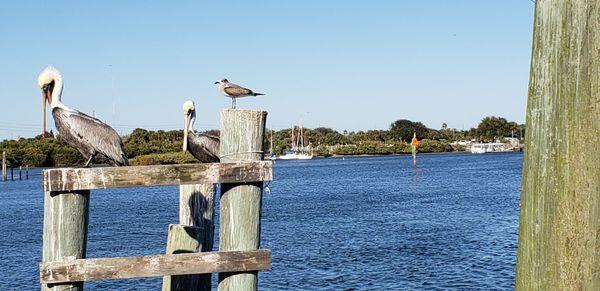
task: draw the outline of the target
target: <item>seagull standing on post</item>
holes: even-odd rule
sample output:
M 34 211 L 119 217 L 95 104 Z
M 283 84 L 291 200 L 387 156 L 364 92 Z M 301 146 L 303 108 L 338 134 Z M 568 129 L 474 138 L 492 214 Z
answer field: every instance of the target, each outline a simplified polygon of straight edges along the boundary
M 261 93 L 256 93 L 251 90 L 229 82 L 227 79 L 222 79 L 214 83 L 219 85 L 219 90 L 223 95 L 227 97 L 232 98 L 232 108 L 235 109 L 236 107 L 236 98 L 251 96 L 265 95 Z

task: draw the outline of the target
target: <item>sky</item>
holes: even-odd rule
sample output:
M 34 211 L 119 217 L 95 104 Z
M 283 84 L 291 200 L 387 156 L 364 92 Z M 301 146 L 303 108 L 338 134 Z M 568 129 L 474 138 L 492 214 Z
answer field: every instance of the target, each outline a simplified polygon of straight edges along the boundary
M 149 129 L 181 129 L 183 125 L 182 103 L 189 99 L 195 100 L 197 111 L 196 130 L 219 128 L 219 109 L 230 107 L 230 100 L 220 95 L 214 82 L 223 78 L 265 94 L 261 97 L 238 99 L 238 108 L 268 110 L 268 126 L 278 130 L 302 122 L 306 128 L 322 126 L 351 131 L 388 128 L 397 118 L 419 121 L 431 128 L 439 128 L 446 122 L 450 128 L 467 129 L 476 126 L 483 117 L 495 115 L 524 124 L 532 39 L 533 3 L 528 0 L 482 1 L 478 0 L 428 1 L 356 1 L 330 0 L 280 1 L 104 1 L 6 1 L 0 9 L 0 139 L 36 136 L 42 131 L 41 92 L 36 83 L 37 76 L 48 64 L 59 68 L 64 78 L 63 104 L 100 118 L 125 135 L 138 127 Z M 49 113 L 48 120 L 49 130 L 55 127 Z

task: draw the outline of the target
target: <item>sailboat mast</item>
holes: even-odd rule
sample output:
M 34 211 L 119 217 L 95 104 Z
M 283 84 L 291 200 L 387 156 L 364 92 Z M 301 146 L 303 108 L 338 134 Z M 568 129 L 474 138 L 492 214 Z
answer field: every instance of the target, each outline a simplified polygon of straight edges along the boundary
M 270 131 L 271 135 L 270 136 L 270 151 L 272 154 L 273 150 L 273 131 L 271 127 Z
M 304 149 L 304 143 L 303 128 L 302 121 L 300 121 L 300 140 L 302 149 Z
M 291 129 L 291 135 L 292 147 L 292 151 L 295 150 L 295 146 L 294 131 L 294 126 L 295 128 L 294 124 Z

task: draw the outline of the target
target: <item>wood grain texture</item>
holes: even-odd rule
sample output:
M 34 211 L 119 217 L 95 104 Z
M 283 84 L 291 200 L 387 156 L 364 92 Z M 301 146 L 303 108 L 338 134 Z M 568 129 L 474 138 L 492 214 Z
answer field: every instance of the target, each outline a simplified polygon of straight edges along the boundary
M 69 259 L 78 259 L 85 258 L 86 250 L 88 222 L 89 200 L 89 190 L 63 193 L 51 192 L 45 192 L 44 197 L 44 212 L 43 239 L 42 262 L 48 262 Z M 83 282 L 75 282 L 73 283 L 53 285 L 42 284 L 42 290 L 50 290 L 54 291 L 65 290 L 77 291 L 78 290 L 83 290 Z
M 131 257 L 67 260 L 51 262 L 44 262 L 40 264 L 40 279 L 42 283 L 62 283 L 66 282 L 132 278 L 151 277 L 170 275 L 178 275 L 220 272 L 238 272 L 256 270 L 265 270 L 270 269 L 270 250 L 255 250 L 253 251 L 214 252 L 200 253 Z
M 250 163 L 223 163 L 201 164 L 167 165 L 140 166 L 122 167 L 78 168 L 60 168 L 43 170 L 43 185 L 44 191 L 60 191 L 83 190 L 114 188 L 122 187 L 172 185 L 184 184 L 217 183 L 247 182 L 272 180 L 272 162 L 259 161 Z
M 199 227 L 176 224 L 171 224 L 168 231 L 167 246 L 166 254 L 172 254 L 195 253 L 199 252 L 202 248 L 201 243 L 204 230 Z M 162 288 L 163 291 L 188 290 L 199 290 L 199 275 L 177 275 L 175 276 L 164 276 Z
M 219 250 L 223 251 L 240 250 L 254 250 L 260 247 L 260 225 L 262 194 L 262 182 L 253 182 L 255 183 L 222 184 L 220 206 L 220 241 Z M 253 162 L 263 159 L 263 142 L 266 120 L 266 112 L 260 111 L 226 109 L 221 111 L 221 139 L 220 150 L 222 162 Z M 257 272 L 246 272 L 242 273 L 220 273 L 218 290 L 257 290 L 258 278 Z
M 537 0 L 535 10 L 533 45 L 527 114 L 526 143 L 523 172 L 520 212 L 519 235 L 515 289 L 520 290 L 600 290 L 600 2 L 589 0 Z

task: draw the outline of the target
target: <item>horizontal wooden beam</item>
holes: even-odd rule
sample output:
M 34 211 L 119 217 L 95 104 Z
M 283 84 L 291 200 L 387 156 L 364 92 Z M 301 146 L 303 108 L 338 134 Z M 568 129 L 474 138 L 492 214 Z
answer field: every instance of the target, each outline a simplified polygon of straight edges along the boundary
M 232 183 L 266 181 L 272 180 L 272 161 L 259 161 L 258 162 L 236 163 L 185 164 L 179 165 L 163 165 L 115 167 L 81 168 L 60 168 L 43 170 L 43 191 L 66 191 L 99 189 L 140 186 L 151 186 L 170 185 L 212 183 Z
M 269 250 L 254 250 L 246 251 L 211 252 L 133 257 L 82 259 L 48 262 L 41 262 L 40 267 L 40 280 L 42 284 L 47 284 L 111 279 L 120 279 L 176 275 L 198 274 L 218 272 L 239 272 L 265 270 L 270 269 L 271 258 Z

